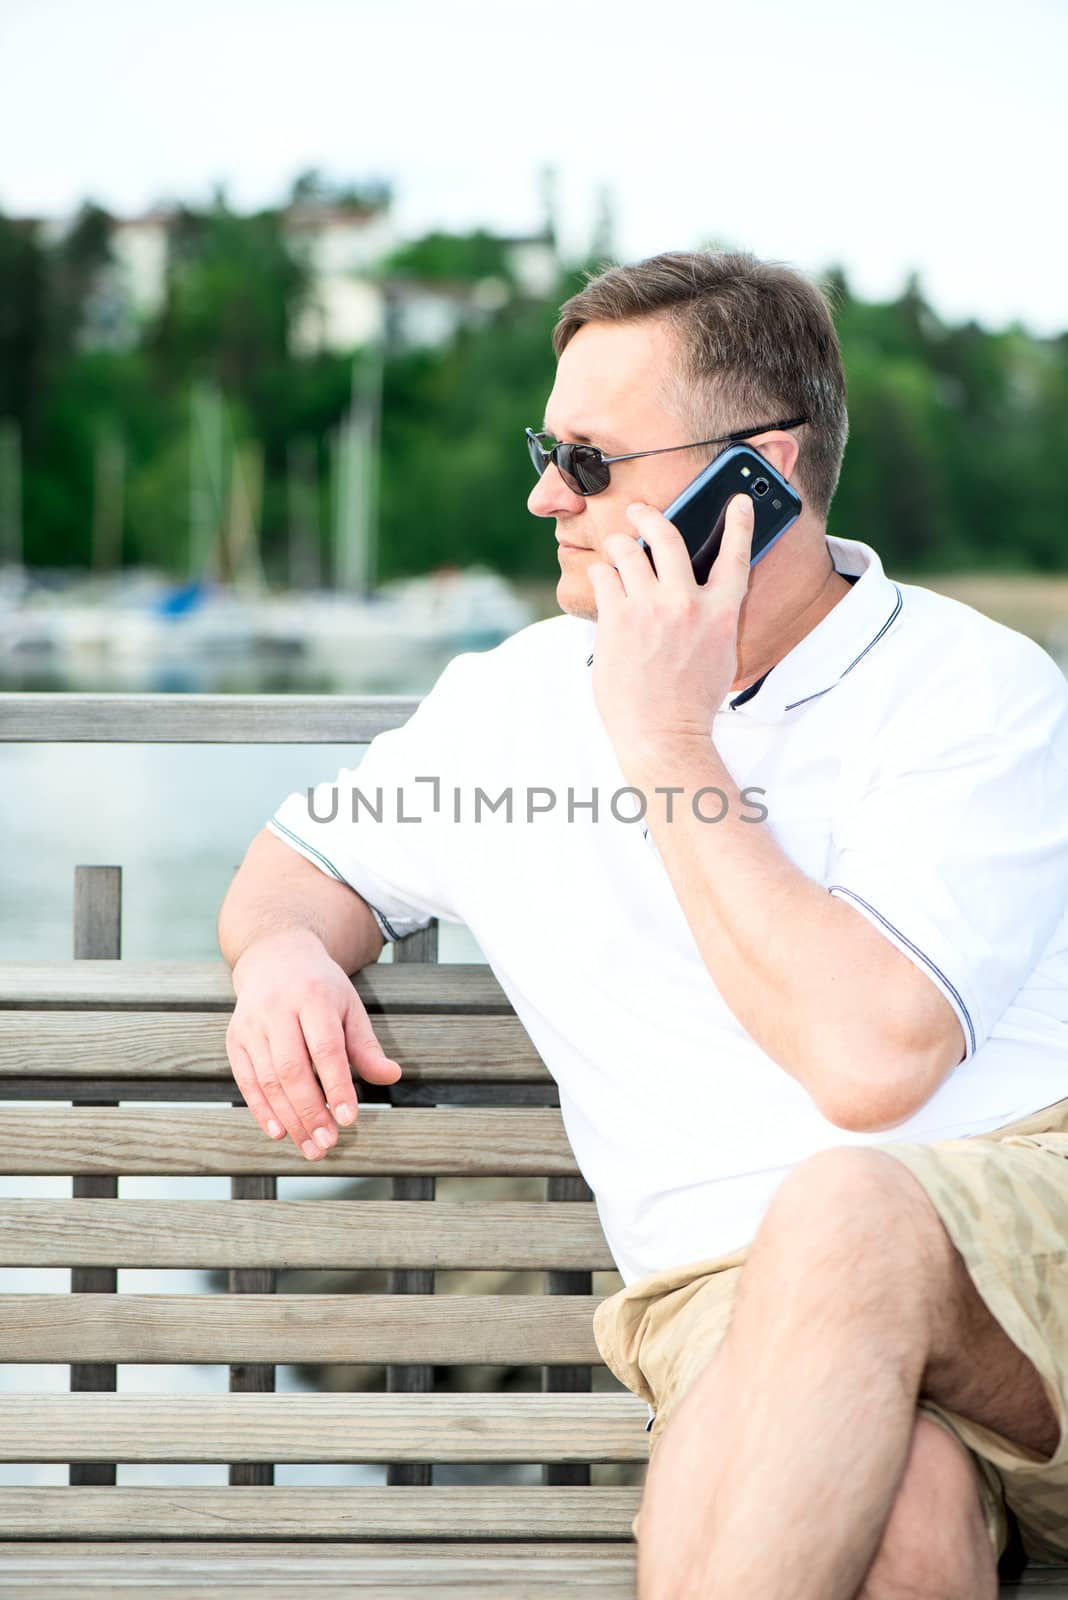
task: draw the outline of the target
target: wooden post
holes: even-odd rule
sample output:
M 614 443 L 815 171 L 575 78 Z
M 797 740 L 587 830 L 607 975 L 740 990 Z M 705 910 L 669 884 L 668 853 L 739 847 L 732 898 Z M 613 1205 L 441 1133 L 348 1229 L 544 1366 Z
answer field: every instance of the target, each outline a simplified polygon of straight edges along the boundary
M 592 1388 L 592 1370 L 590 1366 L 549 1366 L 543 1367 L 542 1392 L 590 1392 Z M 550 1270 L 545 1273 L 545 1292 L 549 1294 L 592 1295 L 592 1273 L 587 1271 Z M 582 1176 L 555 1176 L 546 1179 L 546 1197 L 548 1201 L 589 1201 L 593 1199 L 592 1192 Z M 590 1465 L 584 1462 L 543 1464 L 543 1483 L 549 1485 L 590 1485 Z
M 269 1363 L 230 1363 L 229 1389 L 231 1393 L 274 1393 L 276 1386 L 276 1367 Z M 228 1272 L 228 1287 L 231 1294 L 249 1293 L 272 1294 L 276 1292 L 277 1272 L 272 1268 L 231 1268 Z M 277 1178 L 270 1174 L 258 1174 L 230 1178 L 231 1200 L 277 1200 Z M 273 1485 L 275 1479 L 274 1464 L 270 1462 L 244 1461 L 229 1463 L 228 1481 L 231 1486 Z M 243 1101 L 234 1108 L 248 1114 Z
M 229 1388 L 231 1393 L 274 1393 L 276 1388 L 276 1366 L 269 1363 L 230 1363 Z M 231 1268 L 228 1272 L 228 1289 L 231 1294 L 249 1293 L 272 1294 L 277 1292 L 277 1271 L 272 1268 Z M 255 1174 L 234 1177 L 230 1179 L 231 1200 L 277 1200 L 277 1178 L 272 1174 Z M 246 1461 L 229 1464 L 228 1481 L 231 1486 L 273 1485 L 275 1480 L 275 1464 L 268 1462 Z M 233 1107 L 241 1112 L 248 1111 L 243 1099 L 233 1099 Z
M 72 952 L 75 959 L 119 959 L 121 951 L 121 868 L 116 866 L 75 866 Z M 116 1392 L 116 1364 L 100 1362 L 70 1363 L 70 1392 Z M 72 1267 L 71 1272 L 71 1293 L 117 1293 L 117 1270 L 113 1267 Z M 69 1485 L 116 1485 L 116 1464 L 101 1462 L 69 1463 Z M 72 1198 L 118 1198 L 118 1179 L 114 1176 L 88 1174 L 72 1177 Z M 71 1105 L 118 1105 L 118 1101 L 74 1100 Z
M 438 958 L 438 925 L 436 917 L 426 929 L 417 931 L 395 942 L 393 956 L 395 962 L 426 961 L 436 962 Z M 433 1391 L 433 1367 L 428 1364 L 386 1365 L 387 1393 L 424 1393 Z M 434 1294 L 434 1269 L 390 1270 L 388 1277 L 388 1292 L 398 1294 Z M 433 1464 L 428 1462 L 387 1463 L 386 1485 L 425 1486 L 433 1483 Z M 422 1201 L 435 1199 L 435 1177 L 409 1176 L 391 1178 L 390 1199 L 400 1201 Z

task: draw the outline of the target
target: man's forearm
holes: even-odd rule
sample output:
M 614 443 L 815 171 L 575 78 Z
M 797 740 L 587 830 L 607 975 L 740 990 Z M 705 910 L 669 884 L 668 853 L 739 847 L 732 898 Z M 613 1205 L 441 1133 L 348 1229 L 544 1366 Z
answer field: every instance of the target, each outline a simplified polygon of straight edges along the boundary
M 913 1113 L 917 1086 L 933 1078 L 921 1017 L 892 1000 L 902 981 L 902 954 L 855 912 L 810 878 L 789 859 L 743 797 L 711 741 L 661 747 L 624 764 L 627 777 L 648 799 L 647 823 L 706 966 L 728 1006 L 759 1046 L 807 1089 L 818 1107 L 832 1120 L 866 1082 L 891 1105 L 898 1094 L 901 1114 L 889 1113 L 889 1126 Z M 721 821 L 702 821 L 694 814 L 693 795 L 706 785 L 723 791 L 728 807 Z M 723 806 L 713 794 L 698 803 L 705 816 L 715 817 Z M 668 821 L 668 797 L 654 792 L 656 788 L 678 787 Z M 772 817 L 774 796 L 765 800 Z
M 371 911 L 351 888 L 328 877 L 284 842 L 266 831 L 254 840 L 229 888 L 219 912 L 217 933 L 220 950 L 232 971 L 244 953 L 257 942 L 288 933 L 305 933 L 319 940 L 329 955 L 349 974 L 377 960 L 384 941 Z

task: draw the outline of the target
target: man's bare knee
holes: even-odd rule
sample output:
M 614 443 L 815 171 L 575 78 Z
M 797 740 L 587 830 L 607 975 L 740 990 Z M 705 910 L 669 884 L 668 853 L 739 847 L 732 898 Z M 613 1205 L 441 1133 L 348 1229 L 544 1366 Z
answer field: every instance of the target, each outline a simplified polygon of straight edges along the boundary
M 878 1550 L 856 1600 L 959 1600 L 995 1600 L 998 1590 L 997 1562 L 983 1515 L 976 1468 L 964 1446 L 937 1422 L 918 1412 L 906 1468 Z
M 751 1300 L 758 1282 L 770 1287 L 779 1306 L 807 1297 L 828 1304 L 836 1328 L 874 1317 L 884 1321 L 888 1304 L 894 1308 L 894 1328 L 909 1359 L 926 1356 L 930 1335 L 931 1305 L 945 1282 L 940 1248 L 948 1258 L 948 1240 L 938 1216 L 903 1165 L 883 1152 L 853 1147 L 833 1147 L 806 1158 L 790 1172 L 774 1196 L 752 1244 L 739 1282 L 738 1307 Z
M 884 1247 L 880 1259 L 891 1249 L 906 1253 L 914 1261 L 918 1248 L 929 1251 L 933 1245 L 945 1250 L 943 1226 L 927 1195 L 906 1167 L 885 1151 L 853 1146 L 837 1146 L 824 1149 L 802 1160 L 790 1171 L 773 1197 L 758 1234 L 787 1231 L 803 1239 L 824 1231 L 831 1240 L 853 1232 L 879 1234 Z

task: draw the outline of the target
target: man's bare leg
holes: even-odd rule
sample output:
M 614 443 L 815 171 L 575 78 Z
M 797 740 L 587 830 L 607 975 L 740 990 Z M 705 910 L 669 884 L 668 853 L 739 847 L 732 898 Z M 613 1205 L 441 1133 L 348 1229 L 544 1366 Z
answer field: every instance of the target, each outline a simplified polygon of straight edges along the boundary
M 927 1414 L 917 1412 L 908 1462 L 874 1561 L 858 1593 L 857 1600 L 902 1600 L 906 1596 L 922 1596 L 926 1600 L 998 1600 L 998 1573 L 992 1542 L 984 1519 L 975 1464 L 961 1442 Z
M 639 1600 L 702 1600 L 743 1594 L 752 1600 L 854 1600 L 877 1556 L 908 1464 L 920 1391 L 1048 1455 L 1056 1442 L 1056 1424 L 1035 1370 L 990 1318 L 927 1195 L 906 1168 L 882 1152 L 847 1147 L 823 1152 L 800 1165 L 781 1186 L 748 1253 L 730 1326 L 716 1356 L 678 1405 L 651 1461 L 642 1504 L 638 1564 Z

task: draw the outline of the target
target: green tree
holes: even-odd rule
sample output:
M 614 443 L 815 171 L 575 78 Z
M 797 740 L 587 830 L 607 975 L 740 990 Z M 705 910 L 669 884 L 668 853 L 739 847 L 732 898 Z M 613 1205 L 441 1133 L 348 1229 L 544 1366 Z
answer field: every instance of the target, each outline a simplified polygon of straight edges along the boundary
M 254 410 L 259 393 L 275 371 L 289 363 L 289 330 L 308 293 L 308 272 L 287 245 L 278 210 L 266 210 L 249 217 L 234 215 L 220 195 L 214 208 L 205 214 L 181 210 L 173 229 L 164 306 L 147 340 L 155 358 L 170 381 L 209 376 L 240 397 Z
M 0 216 L 0 418 L 16 421 L 27 438 L 32 438 L 43 377 L 47 256 L 37 225 Z
M 504 242 L 482 229 L 463 235 L 434 232 L 393 252 L 381 266 L 382 276 L 407 276 L 429 281 L 452 282 L 475 282 L 488 278 L 497 278 L 514 285 L 514 275 Z
M 292 463 L 298 459 L 302 501 L 327 513 L 332 436 L 350 406 L 362 352 L 294 353 L 290 332 L 310 293 L 309 273 L 288 244 L 283 207 L 239 217 L 220 193 L 208 208 L 175 215 L 164 303 L 133 349 L 108 348 L 101 317 L 117 284 L 110 253 L 111 221 L 99 206 L 85 205 L 64 237 L 49 243 L 34 225 L 0 217 L 0 418 L 17 421 L 22 442 L 27 556 L 32 563 L 87 564 L 100 438 L 121 438 L 126 471 L 125 558 L 186 571 L 190 533 L 190 405 L 194 385 L 208 385 L 222 396 L 229 450 L 252 440 L 264 453 L 263 528 L 265 562 L 278 576 L 285 570 Z M 1068 423 L 1068 336 L 1040 340 L 1018 326 L 995 330 L 939 318 L 914 274 L 896 298 L 883 304 L 858 297 L 837 265 L 822 273 L 832 298 L 849 389 L 850 441 L 829 528 L 875 545 L 889 569 L 903 576 L 953 568 L 1065 571 L 1060 462 Z M 480 560 L 516 577 L 551 578 L 556 572 L 551 527 L 525 510 L 533 480 L 522 427 L 540 421 L 555 372 L 550 336 L 559 305 L 604 264 L 592 258 L 569 267 L 543 304 L 515 295 L 437 348 L 390 352 L 384 375 L 379 572 L 383 578 Z M 464 234 L 434 233 L 394 253 L 384 271 L 464 284 L 509 276 L 507 245 L 483 229 Z M 311 171 L 294 180 L 289 203 L 304 207 L 374 207 L 388 200 L 388 186 L 340 186 Z

